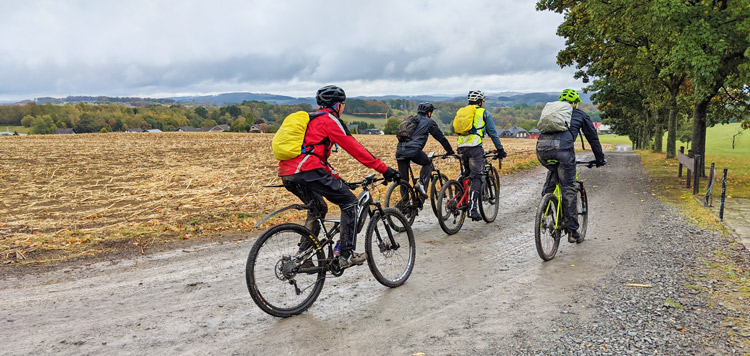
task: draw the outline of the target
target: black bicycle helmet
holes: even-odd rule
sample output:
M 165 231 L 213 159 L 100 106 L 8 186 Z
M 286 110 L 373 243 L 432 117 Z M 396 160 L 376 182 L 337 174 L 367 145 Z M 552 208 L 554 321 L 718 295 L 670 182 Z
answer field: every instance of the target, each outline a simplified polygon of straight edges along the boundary
M 346 99 L 346 95 L 343 89 L 334 85 L 329 85 L 321 88 L 317 91 L 316 98 L 317 104 L 321 107 L 333 107 L 337 103 L 344 102 Z
M 417 109 L 417 113 L 420 114 L 426 114 L 435 110 L 435 108 L 432 103 L 427 102 L 423 102 L 418 105 Z

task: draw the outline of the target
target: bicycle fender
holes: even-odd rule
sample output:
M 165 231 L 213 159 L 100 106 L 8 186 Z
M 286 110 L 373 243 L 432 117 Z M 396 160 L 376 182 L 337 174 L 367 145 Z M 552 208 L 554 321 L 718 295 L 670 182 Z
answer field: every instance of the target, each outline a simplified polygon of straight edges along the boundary
M 290 209 L 295 209 L 300 210 L 305 205 L 293 204 L 291 205 L 290 205 L 272 212 L 267 215 L 255 224 L 254 223 L 253 228 L 257 228 L 268 220 L 273 216 L 280 213 Z

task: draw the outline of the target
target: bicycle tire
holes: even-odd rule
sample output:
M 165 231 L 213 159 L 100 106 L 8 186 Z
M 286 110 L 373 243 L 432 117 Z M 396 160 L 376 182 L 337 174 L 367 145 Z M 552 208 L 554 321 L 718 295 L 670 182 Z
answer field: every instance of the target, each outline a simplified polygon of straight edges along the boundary
M 464 194 L 464 190 L 460 183 L 454 180 L 449 180 L 441 189 L 438 198 L 438 202 L 437 206 L 438 212 L 437 216 L 440 227 L 445 233 L 451 235 L 457 233 L 461 228 L 465 220 L 466 214 L 466 207 L 461 208 L 456 206 Z
M 553 259 L 558 249 L 560 241 L 561 229 L 554 229 L 555 218 L 557 211 L 557 204 L 559 204 L 557 197 L 553 194 L 546 194 L 542 199 L 537 209 L 535 221 L 535 244 L 539 257 L 546 261 Z
M 578 196 L 576 208 L 577 210 L 577 217 L 579 225 L 578 231 L 580 236 L 581 237 L 577 240 L 577 244 L 583 242 L 585 238 L 587 230 L 588 212 L 588 208 L 587 195 L 583 183 L 579 181 L 578 186 L 577 192 Z
M 414 235 L 412 229 L 409 225 L 405 216 L 395 209 L 391 208 L 385 208 L 382 214 L 375 211 L 367 230 L 365 240 L 365 247 L 369 268 L 376 280 L 385 286 L 393 288 L 404 284 L 412 272 L 416 256 Z M 386 230 L 387 226 L 391 226 L 395 224 L 399 224 L 404 227 L 402 232 L 391 230 L 393 237 L 399 248 L 391 249 L 391 242 Z
M 438 177 L 438 175 L 433 176 L 430 186 L 430 201 L 432 210 L 437 218 L 437 197 L 441 189 L 449 179 L 446 175 L 441 173 Z
M 499 209 L 499 203 L 498 188 L 497 184 L 498 180 L 493 176 L 492 167 L 485 176 L 485 181 L 482 185 L 482 189 L 480 198 L 479 211 L 482 218 L 486 223 L 491 223 L 496 219 Z
M 500 176 L 498 171 L 496 167 L 492 165 L 490 170 L 495 179 L 498 192 L 499 192 L 500 188 Z
M 409 227 L 413 224 L 419 209 L 415 191 L 407 182 L 403 181 L 394 182 L 389 186 L 386 194 L 384 207 L 388 208 L 389 207 L 395 208 L 407 218 Z M 403 228 L 397 225 L 393 227 L 398 229 Z M 404 191 L 406 192 L 406 197 L 402 196 Z
M 321 291 L 325 281 L 326 269 L 324 268 L 326 262 L 324 252 L 320 249 L 308 259 L 317 267 L 321 267 L 317 272 L 305 273 L 296 273 L 300 266 L 293 267 L 285 272 L 291 262 L 291 258 L 298 253 L 298 245 L 302 239 L 306 239 L 314 245 L 318 244 L 308 229 L 300 225 L 289 223 L 285 223 L 272 227 L 260 236 L 249 253 L 246 268 L 246 281 L 249 292 L 253 300 L 264 312 L 277 317 L 287 317 L 299 314 L 306 310 L 315 302 Z M 298 288 L 301 292 L 310 291 L 306 296 L 297 293 Z M 298 283 L 297 278 L 305 282 Z

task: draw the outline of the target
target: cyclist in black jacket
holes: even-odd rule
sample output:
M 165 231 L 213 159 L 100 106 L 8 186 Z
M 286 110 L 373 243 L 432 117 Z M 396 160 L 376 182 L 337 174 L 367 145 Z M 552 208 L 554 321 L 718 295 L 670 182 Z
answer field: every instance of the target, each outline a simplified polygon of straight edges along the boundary
M 449 142 L 434 120 L 430 119 L 435 108 L 430 102 L 423 102 L 418 105 L 417 111 L 419 120 L 408 141 L 398 143 L 396 153 L 396 157 L 398 164 L 398 169 L 402 179 L 408 179 L 409 175 L 409 166 L 410 162 L 414 162 L 422 166 L 418 186 L 415 187 L 418 192 L 426 197 L 426 189 L 432 169 L 432 165 L 427 155 L 422 151 L 430 134 L 443 146 L 447 154 L 454 154 L 454 151 Z
M 581 99 L 579 94 L 574 89 L 566 89 L 560 94 L 559 101 L 569 102 L 573 107 L 569 130 L 560 132 L 540 134 L 536 148 L 539 161 L 549 170 L 542 194 L 553 193 L 559 176 L 565 215 L 564 220 L 569 243 L 578 242 L 580 237 L 577 231 L 579 227 L 576 215 L 577 194 L 575 185 L 576 177 L 576 159 L 574 149 L 574 143 L 580 131 L 589 143 L 597 161 L 597 167 L 605 165 L 606 161 L 596 131 L 591 120 L 587 114 L 578 108 Z M 550 164 L 547 160 L 553 160 L 560 163 Z

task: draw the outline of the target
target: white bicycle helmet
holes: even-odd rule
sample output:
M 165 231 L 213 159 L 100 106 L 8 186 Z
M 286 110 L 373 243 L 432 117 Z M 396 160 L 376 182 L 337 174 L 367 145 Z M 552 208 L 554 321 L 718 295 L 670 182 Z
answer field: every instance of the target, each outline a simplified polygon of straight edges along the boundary
M 468 94 L 467 98 L 469 102 L 475 102 L 486 99 L 485 98 L 485 94 L 482 92 L 484 91 L 477 90 L 473 90 L 468 93 Z

